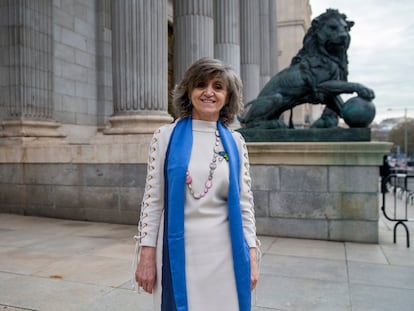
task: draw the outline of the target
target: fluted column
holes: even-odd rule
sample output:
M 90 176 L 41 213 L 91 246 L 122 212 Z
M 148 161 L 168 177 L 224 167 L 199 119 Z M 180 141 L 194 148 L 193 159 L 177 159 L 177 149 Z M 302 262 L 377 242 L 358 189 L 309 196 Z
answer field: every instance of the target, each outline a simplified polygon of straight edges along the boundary
M 173 0 L 174 20 L 174 80 L 176 84 L 181 80 L 186 69 L 190 65 L 195 61 L 202 57 L 214 57 L 214 31 L 213 8 L 213 0 Z
M 7 82 L 8 88 L 8 99 L 6 100 L 8 108 L 8 115 L 2 123 L 4 130 L 0 132 L 0 136 L 16 136 L 20 137 L 27 136 L 63 136 L 56 131 L 60 125 L 53 120 L 54 109 L 53 98 L 53 0 L 10 0 L 2 2 L 3 15 L 8 16 L 2 21 L 9 26 L 2 29 L 7 31 L 7 35 L 3 32 L 7 42 L 3 46 L 8 48 L 5 56 L 6 49 L 2 49 L 3 63 L 8 72 Z
M 278 61 L 279 57 L 278 33 L 277 7 L 277 0 L 269 0 L 269 18 L 270 38 L 269 42 L 270 58 L 270 75 L 271 77 L 278 73 L 279 69 Z
M 260 34 L 260 88 L 261 90 L 268 81 L 269 81 L 270 77 L 270 31 L 269 0 L 259 0 L 259 10 L 260 10 L 259 14 Z
M 244 100 L 246 103 L 257 97 L 260 89 L 260 44 L 259 30 L 260 32 L 259 23 L 259 7 L 256 1 L 246 0 L 240 0 L 241 26 L 241 75 L 244 85 Z
M 220 0 L 215 0 L 214 7 L 214 38 L 215 42 L 214 49 L 214 57 L 221 60 L 225 63 L 229 65 L 240 75 L 240 7 L 239 0 L 228 0 L 224 1 Z
M 167 0 L 156 1 L 138 0 L 123 0 L 121 1 L 112 1 L 112 35 L 113 101 L 114 114 L 109 120 L 111 126 L 104 129 L 105 134 L 151 133 L 162 124 L 170 122 L 171 118 L 168 114 L 168 95 L 167 76 L 168 72 L 167 27 Z
M 97 123 L 99 128 L 103 128 L 108 121 L 109 117 L 114 111 L 113 107 L 112 76 L 112 51 L 106 47 L 111 45 L 111 26 L 111 0 L 100 0 L 96 2 L 97 8 L 96 22 L 97 26 L 96 54 L 97 76 Z

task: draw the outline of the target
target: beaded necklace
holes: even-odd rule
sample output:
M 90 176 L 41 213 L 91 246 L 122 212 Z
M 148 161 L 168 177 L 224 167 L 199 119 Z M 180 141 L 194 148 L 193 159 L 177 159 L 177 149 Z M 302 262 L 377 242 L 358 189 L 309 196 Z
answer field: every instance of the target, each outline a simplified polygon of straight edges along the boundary
M 219 152 L 220 136 L 219 132 L 217 129 L 215 132 L 215 141 L 213 151 L 214 151 L 212 160 L 211 161 L 209 165 L 210 170 L 206 181 L 204 184 L 204 189 L 203 191 L 199 193 L 194 191 L 194 190 L 192 186 L 192 178 L 189 171 L 187 169 L 186 176 L 186 183 L 190 193 L 193 197 L 194 198 L 198 200 L 204 197 L 212 186 L 213 185 L 212 181 L 215 169 L 217 168 L 217 160 L 222 161 L 225 156 L 224 152 Z

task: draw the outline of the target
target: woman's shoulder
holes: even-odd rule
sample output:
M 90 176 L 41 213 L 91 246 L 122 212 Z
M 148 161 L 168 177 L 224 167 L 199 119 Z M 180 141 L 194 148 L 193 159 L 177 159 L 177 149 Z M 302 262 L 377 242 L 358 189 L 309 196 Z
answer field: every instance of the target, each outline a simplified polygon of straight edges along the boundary
M 155 134 L 160 133 L 160 134 L 164 134 L 168 133 L 172 131 L 176 125 L 177 121 L 172 122 L 174 123 L 165 124 L 159 127 L 155 132 Z
M 245 144 L 245 140 L 241 133 L 236 130 L 230 129 L 230 131 L 233 137 L 238 145 L 242 145 Z
M 156 129 L 153 134 L 153 142 L 161 143 L 166 143 L 168 142 L 170 137 L 173 130 L 176 125 L 177 121 L 175 121 L 175 122 L 167 124 L 165 124 Z

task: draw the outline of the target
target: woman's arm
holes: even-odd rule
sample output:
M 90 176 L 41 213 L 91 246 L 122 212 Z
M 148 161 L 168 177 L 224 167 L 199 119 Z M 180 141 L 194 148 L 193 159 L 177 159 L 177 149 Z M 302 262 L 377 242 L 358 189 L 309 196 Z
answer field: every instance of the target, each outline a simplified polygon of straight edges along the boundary
M 257 248 L 250 248 L 250 252 L 251 272 L 251 288 L 253 291 L 256 287 L 259 277 L 258 259 L 257 256 Z
M 250 248 L 254 248 L 258 247 L 258 242 L 256 236 L 256 230 L 255 217 L 254 204 L 253 193 L 251 187 L 250 167 L 248 153 L 246 145 L 243 137 L 239 133 L 235 133 L 235 138 L 237 142 L 239 150 L 240 158 L 240 206 L 242 215 L 243 227 L 244 234 L 247 242 Z
M 257 238 L 256 233 L 253 193 L 251 187 L 250 167 L 248 153 L 246 144 L 242 136 L 238 135 L 238 142 L 241 166 L 240 169 L 240 205 L 242 216 L 244 234 L 247 242 L 250 248 L 251 276 L 251 286 L 252 290 L 255 289 L 259 278 L 259 263 L 260 249 L 259 251 L 260 242 Z
M 138 226 L 139 236 L 138 242 L 140 247 L 138 262 L 135 274 L 135 278 L 139 286 L 143 288 L 146 292 L 151 293 L 156 282 L 156 245 L 164 204 L 164 168 L 165 154 L 169 138 L 170 130 L 171 126 L 164 126 L 155 132 L 151 141 L 149 148 L 147 167 L 147 173 L 145 189 L 141 207 L 141 212 Z

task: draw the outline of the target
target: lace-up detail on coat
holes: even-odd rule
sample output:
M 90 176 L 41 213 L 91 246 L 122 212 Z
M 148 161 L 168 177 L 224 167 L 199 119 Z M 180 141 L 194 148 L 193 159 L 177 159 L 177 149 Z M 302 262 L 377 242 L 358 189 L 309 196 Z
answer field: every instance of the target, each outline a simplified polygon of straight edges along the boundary
M 158 176 L 161 170 L 160 163 L 163 163 L 164 159 L 159 159 L 160 154 L 159 150 L 159 137 L 162 129 L 158 129 L 154 134 L 149 146 L 149 151 L 147 165 L 147 175 L 145 189 L 141 206 L 140 219 L 138 225 L 138 240 L 141 245 L 143 240 L 147 237 L 149 230 L 153 230 L 149 227 L 154 223 L 151 218 L 155 217 L 159 219 L 159 213 L 157 212 L 160 208 L 156 209 L 155 215 L 150 215 L 149 210 L 152 214 L 155 209 L 149 208 L 152 205 L 157 204 L 159 197 L 159 180 Z M 149 244 L 155 244 L 155 239 L 151 238 Z M 160 204 L 161 208 L 162 211 L 162 204 Z M 156 228 L 155 232 L 158 232 Z

